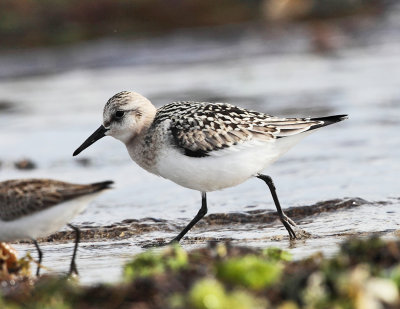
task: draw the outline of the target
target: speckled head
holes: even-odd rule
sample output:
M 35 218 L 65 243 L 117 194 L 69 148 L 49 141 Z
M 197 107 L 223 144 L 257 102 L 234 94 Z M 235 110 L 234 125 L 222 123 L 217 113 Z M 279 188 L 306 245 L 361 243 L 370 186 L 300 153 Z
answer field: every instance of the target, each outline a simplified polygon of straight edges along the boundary
M 126 144 L 149 127 L 153 120 L 156 113 L 156 109 L 149 100 L 135 92 L 123 91 L 116 94 L 108 100 L 104 108 L 103 115 L 103 124 L 72 154 L 75 156 L 98 140 L 105 136 L 111 136 L 121 141 Z
M 105 134 L 113 137 L 125 143 L 127 143 L 144 129 L 148 127 L 147 126 L 153 119 L 156 112 L 156 108 L 151 103 L 148 99 L 137 93 L 127 91 L 123 91 L 118 93 L 108 100 L 104 108 L 103 115 L 103 125 L 107 130 Z

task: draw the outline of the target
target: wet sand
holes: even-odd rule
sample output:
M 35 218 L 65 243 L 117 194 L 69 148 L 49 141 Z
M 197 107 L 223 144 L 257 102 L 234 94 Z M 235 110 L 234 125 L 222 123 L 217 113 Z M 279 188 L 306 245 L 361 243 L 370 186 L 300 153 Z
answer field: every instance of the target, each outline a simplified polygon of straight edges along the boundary
M 121 222 L 105 226 L 79 226 L 81 233 L 81 241 L 88 241 L 122 240 L 136 237 L 151 232 L 171 232 L 179 233 L 184 226 L 177 225 L 174 221 L 165 220 L 153 218 L 145 218 L 141 219 L 127 219 Z M 237 226 L 243 226 L 251 223 L 253 230 L 263 226 L 273 228 L 275 227 L 278 216 L 276 212 L 270 212 L 258 210 L 235 213 L 216 213 L 204 217 L 194 228 L 200 234 L 199 230 L 215 229 L 221 227 L 226 229 L 231 227 L 234 232 Z M 286 215 L 296 221 L 306 220 L 304 219 L 312 220 L 311 216 L 334 211 L 350 209 L 364 205 L 371 205 L 372 203 L 359 198 L 339 199 L 320 202 L 314 205 L 293 207 L 285 210 Z M 66 230 L 55 233 L 46 238 L 41 238 L 37 240 L 41 242 L 68 242 L 75 239 L 75 232 Z M 190 233 L 183 241 L 194 244 L 219 239 L 196 237 L 190 237 Z M 319 237 L 316 235 L 302 236 L 299 232 L 299 239 Z M 334 236 L 344 236 L 350 234 L 339 233 Z M 222 239 L 232 241 L 234 238 Z M 286 234 L 282 239 L 288 238 Z

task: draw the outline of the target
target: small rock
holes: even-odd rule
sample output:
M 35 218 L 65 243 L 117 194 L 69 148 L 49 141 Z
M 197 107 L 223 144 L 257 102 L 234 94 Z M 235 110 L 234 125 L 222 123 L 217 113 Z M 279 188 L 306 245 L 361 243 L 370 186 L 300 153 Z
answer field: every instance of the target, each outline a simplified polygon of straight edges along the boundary
M 22 170 L 31 170 L 36 168 L 36 165 L 32 160 L 28 159 L 23 159 L 19 161 L 16 161 L 14 164 L 15 168 Z
M 76 159 L 77 164 L 81 166 L 86 167 L 90 166 L 92 162 L 91 161 L 89 158 L 78 158 L 80 159 Z
M 4 111 L 9 110 L 11 109 L 13 105 L 12 102 L 3 100 L 0 100 L 0 111 Z

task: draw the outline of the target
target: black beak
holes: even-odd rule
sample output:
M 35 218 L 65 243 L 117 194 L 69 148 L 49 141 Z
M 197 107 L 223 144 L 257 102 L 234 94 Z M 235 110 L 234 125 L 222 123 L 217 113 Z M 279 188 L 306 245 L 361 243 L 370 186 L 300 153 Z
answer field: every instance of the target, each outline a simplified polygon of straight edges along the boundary
M 80 146 L 74 151 L 73 156 L 75 156 L 82 152 L 85 149 L 94 143 L 98 140 L 104 137 L 107 130 L 102 124 L 98 129 L 83 142 L 81 146 Z

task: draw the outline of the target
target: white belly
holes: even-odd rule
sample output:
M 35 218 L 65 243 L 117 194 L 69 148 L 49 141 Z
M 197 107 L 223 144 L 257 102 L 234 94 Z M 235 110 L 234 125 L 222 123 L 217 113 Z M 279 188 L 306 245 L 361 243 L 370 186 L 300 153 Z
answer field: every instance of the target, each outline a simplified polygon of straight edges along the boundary
M 275 140 L 268 142 L 251 141 L 241 145 L 213 152 L 209 156 L 200 158 L 185 156 L 175 148 L 167 147 L 162 150 L 155 168 L 152 172 L 170 180 L 182 186 L 192 189 L 204 192 L 208 192 L 222 189 L 234 186 L 243 182 L 262 171 L 276 160 L 293 145 L 305 135 L 301 134 L 293 137 L 288 137 L 281 140 Z

